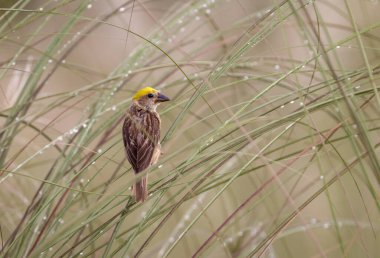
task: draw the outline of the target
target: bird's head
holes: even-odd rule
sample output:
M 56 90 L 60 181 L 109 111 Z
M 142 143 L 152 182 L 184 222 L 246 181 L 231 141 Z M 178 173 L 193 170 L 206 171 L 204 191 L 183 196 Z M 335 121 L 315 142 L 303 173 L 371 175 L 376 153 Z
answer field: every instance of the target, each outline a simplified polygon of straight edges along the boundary
M 150 87 L 146 87 L 142 89 L 141 89 L 134 95 L 133 100 L 136 104 L 146 109 L 155 111 L 157 106 L 162 102 L 169 101 L 170 99 L 166 96 L 155 89 Z

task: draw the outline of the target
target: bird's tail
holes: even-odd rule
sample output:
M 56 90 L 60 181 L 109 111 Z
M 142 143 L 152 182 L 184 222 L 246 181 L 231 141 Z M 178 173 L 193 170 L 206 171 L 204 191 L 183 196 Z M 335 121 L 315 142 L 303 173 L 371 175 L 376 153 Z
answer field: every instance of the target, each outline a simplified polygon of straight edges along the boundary
M 135 182 L 133 186 L 133 194 L 135 197 L 136 202 L 143 202 L 147 199 L 148 195 L 147 180 L 147 176 L 146 176 Z

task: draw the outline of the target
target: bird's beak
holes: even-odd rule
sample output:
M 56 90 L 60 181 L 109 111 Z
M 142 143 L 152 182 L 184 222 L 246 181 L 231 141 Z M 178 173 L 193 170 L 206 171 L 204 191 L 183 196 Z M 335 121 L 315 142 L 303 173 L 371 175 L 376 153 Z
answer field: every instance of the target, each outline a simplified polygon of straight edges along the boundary
M 157 100 L 157 102 L 165 102 L 170 100 L 168 97 L 161 93 L 158 93 Z

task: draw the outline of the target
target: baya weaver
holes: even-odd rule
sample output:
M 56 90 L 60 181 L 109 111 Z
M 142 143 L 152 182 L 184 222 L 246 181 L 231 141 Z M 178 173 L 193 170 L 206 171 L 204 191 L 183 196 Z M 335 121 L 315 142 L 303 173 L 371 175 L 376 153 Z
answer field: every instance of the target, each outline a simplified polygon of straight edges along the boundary
M 160 117 L 156 110 L 157 106 L 162 102 L 169 101 L 170 99 L 155 89 L 150 87 L 147 87 L 140 90 L 134 95 L 131 106 L 127 112 L 123 127 L 123 139 L 128 161 L 129 161 L 136 175 L 143 171 L 150 166 L 155 164 L 161 154 L 161 147 L 159 142 L 160 138 L 160 126 L 161 122 Z M 142 178 L 137 180 L 132 187 L 136 202 L 144 201 L 148 198 L 147 179 L 147 175 Z

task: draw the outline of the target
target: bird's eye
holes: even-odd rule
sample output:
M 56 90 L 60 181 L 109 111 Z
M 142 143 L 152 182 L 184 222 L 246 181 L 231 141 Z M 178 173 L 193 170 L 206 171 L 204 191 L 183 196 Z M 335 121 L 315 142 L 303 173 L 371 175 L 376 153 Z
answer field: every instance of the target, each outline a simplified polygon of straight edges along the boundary
M 151 93 L 150 92 L 147 96 L 149 97 L 147 98 L 153 98 L 155 96 Z

